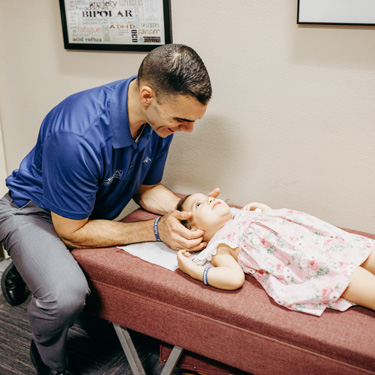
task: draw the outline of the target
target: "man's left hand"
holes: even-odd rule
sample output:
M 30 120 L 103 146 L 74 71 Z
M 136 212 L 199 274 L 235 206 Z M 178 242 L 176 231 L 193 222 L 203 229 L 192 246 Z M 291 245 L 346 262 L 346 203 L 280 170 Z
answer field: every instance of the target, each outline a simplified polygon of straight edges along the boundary
M 219 195 L 221 191 L 220 188 L 216 188 L 207 195 L 210 196 L 214 198 L 217 198 Z
M 158 227 L 159 227 L 159 235 L 163 243 L 175 250 L 187 250 L 193 252 L 202 250 L 208 245 L 203 240 L 204 231 L 200 230 L 190 230 L 181 224 L 181 221 L 189 219 L 193 215 L 189 212 L 175 210 L 161 217 Z

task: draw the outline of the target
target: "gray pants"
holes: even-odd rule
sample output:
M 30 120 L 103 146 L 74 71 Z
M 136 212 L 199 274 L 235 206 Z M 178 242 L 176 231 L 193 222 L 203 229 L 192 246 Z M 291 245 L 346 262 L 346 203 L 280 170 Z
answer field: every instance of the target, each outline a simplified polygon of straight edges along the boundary
M 66 339 L 68 330 L 74 323 L 85 304 L 85 300 L 90 291 L 85 276 L 77 263 L 65 245 L 54 230 L 50 212 L 43 209 L 31 201 L 22 207 L 18 207 L 7 193 L 0 201 L 0 239 L 11 257 L 17 269 L 32 292 L 32 299 L 28 307 L 28 316 L 33 338 L 44 363 L 53 370 L 62 371 L 66 369 L 67 365 Z

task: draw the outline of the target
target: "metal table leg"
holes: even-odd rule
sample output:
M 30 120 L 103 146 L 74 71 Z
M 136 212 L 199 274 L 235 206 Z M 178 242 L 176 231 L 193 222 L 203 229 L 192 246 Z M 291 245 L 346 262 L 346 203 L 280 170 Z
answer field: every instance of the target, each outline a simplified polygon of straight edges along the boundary
M 136 350 L 132 340 L 128 331 L 125 327 L 121 327 L 117 324 L 113 323 L 115 330 L 130 366 L 132 370 L 134 375 L 146 375 L 143 367 Z
M 130 366 L 132 371 L 134 375 L 146 375 L 145 371 L 137 353 L 136 349 L 127 328 L 122 327 L 115 323 L 112 323 L 120 342 Z M 162 370 L 161 375 L 172 375 L 173 372 L 183 352 L 183 348 L 178 346 L 174 346 L 170 355 Z

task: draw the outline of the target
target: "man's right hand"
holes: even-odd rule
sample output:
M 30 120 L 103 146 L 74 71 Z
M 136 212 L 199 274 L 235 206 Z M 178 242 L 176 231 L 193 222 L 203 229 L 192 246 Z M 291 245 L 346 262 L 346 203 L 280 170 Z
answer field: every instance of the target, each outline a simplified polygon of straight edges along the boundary
M 200 230 L 190 230 L 181 224 L 181 221 L 189 219 L 193 215 L 189 212 L 175 210 L 167 214 L 161 218 L 158 224 L 159 235 L 161 239 L 166 245 L 175 250 L 187 250 L 191 252 L 200 251 L 204 249 L 207 245 L 203 240 L 204 231 Z

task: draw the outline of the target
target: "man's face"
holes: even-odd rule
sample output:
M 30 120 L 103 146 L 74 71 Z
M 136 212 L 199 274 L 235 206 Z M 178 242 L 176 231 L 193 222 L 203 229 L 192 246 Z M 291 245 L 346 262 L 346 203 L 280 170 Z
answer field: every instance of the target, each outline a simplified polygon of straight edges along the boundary
M 223 200 L 211 197 L 200 193 L 196 193 L 188 197 L 184 203 L 183 206 L 184 211 L 188 211 L 192 213 L 192 216 L 189 221 L 193 229 L 200 229 L 206 232 L 205 236 L 209 241 L 218 230 L 223 227 L 226 222 L 231 219 L 232 216 L 230 208 Z
M 172 134 L 177 131 L 192 132 L 194 128 L 194 122 L 204 116 L 207 106 L 202 104 L 198 100 L 191 96 L 179 95 L 174 96 L 170 95 L 160 103 L 157 100 L 155 96 L 152 102 L 146 111 L 147 118 L 147 122 L 160 137 L 164 138 Z

